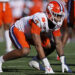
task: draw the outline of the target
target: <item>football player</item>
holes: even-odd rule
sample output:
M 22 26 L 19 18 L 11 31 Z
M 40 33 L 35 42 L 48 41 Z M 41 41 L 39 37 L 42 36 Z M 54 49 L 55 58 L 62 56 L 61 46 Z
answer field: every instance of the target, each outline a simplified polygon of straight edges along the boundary
M 9 4 L 9 0 L 0 0 L 0 28 L 1 28 L 3 24 L 4 26 L 4 32 L 6 44 L 6 52 L 8 52 L 12 50 L 13 50 L 12 45 L 12 43 L 9 36 L 9 28 L 12 23 L 13 19 L 12 16 L 12 12 Z
M 45 55 L 43 48 L 43 47 L 48 48 L 52 47 L 51 46 L 49 38 L 45 35 L 51 30 L 54 37 L 55 43 L 56 43 L 56 47 L 58 54 L 60 57 L 62 67 L 62 71 L 63 73 L 65 68 L 68 72 L 69 70 L 69 69 L 67 65 L 66 65 L 64 53 L 63 51 L 64 51 L 62 46 L 61 37 L 60 27 L 62 26 L 62 23 L 64 19 L 64 9 L 63 4 L 62 6 L 59 2 L 55 1 L 51 1 L 48 5 L 47 8 L 47 12 L 46 14 L 42 12 L 39 12 L 31 16 L 25 17 L 24 17 L 19 20 L 13 25 L 12 26 L 9 31 L 10 31 L 10 36 L 16 48 L 16 49 L 0 57 L 0 72 L 2 72 L 2 63 L 6 61 L 15 59 L 23 57 L 29 54 L 30 50 L 30 45 L 34 45 L 36 49 L 36 50 L 38 53 L 39 57 L 42 61 L 45 67 L 45 74 L 47 74 L 54 73 L 54 72 L 46 56 Z M 45 37 L 42 37 L 43 36 Z

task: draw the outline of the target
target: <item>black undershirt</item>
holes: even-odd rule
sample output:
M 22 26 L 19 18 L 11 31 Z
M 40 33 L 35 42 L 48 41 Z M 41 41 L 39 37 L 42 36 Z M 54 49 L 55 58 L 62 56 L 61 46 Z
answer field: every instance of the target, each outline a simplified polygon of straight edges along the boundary
M 53 21 L 50 21 L 48 18 L 48 25 L 49 29 L 54 29 L 55 25 L 51 22 Z

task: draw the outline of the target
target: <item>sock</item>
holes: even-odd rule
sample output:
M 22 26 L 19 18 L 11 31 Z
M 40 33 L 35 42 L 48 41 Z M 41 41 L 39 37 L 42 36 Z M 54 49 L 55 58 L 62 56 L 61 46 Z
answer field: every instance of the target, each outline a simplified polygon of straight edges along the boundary
M 42 59 L 42 60 L 45 67 L 50 67 L 50 64 L 47 58 L 46 58 Z
M 40 60 L 36 57 L 38 56 L 35 56 L 31 59 L 34 60 L 38 61 Z
M 2 55 L 0 58 L 0 62 L 2 62 L 3 64 L 4 60 Z
M 2 65 L 4 61 L 3 56 L 1 56 L 0 59 L 0 73 L 3 72 L 2 69 Z
M 9 36 L 9 30 L 6 30 L 5 32 L 5 36 L 6 44 L 6 48 L 7 52 L 9 52 L 12 46 L 12 43 Z
M 61 63 L 64 64 L 65 64 L 65 56 L 61 56 L 60 59 Z

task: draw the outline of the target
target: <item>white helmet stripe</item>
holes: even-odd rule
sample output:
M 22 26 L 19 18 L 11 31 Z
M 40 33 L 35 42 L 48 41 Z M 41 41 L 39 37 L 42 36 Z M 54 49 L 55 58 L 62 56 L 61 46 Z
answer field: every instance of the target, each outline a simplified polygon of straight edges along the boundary
M 59 1 L 57 1 L 60 7 L 60 11 L 63 11 L 63 8 Z
M 63 11 L 63 9 L 62 5 L 58 2 L 60 6 L 60 10 Z

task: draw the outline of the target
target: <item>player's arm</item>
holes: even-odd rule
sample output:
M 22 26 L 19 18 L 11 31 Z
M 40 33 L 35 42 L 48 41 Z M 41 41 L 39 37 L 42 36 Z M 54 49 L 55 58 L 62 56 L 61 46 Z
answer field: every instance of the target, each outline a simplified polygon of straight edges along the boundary
M 63 56 L 64 54 L 64 52 L 62 44 L 61 37 L 59 36 L 55 36 L 57 37 L 54 37 L 56 45 L 56 49 L 58 53 L 59 56 Z
M 34 40 L 35 47 L 41 59 L 45 57 L 44 51 L 42 46 L 41 43 L 41 39 L 40 34 L 41 30 L 39 26 L 37 26 L 32 20 L 31 25 L 31 31 L 33 42 Z
M 40 35 L 34 34 L 32 34 L 32 37 L 37 51 L 38 52 L 41 59 L 45 57 L 44 51 L 41 44 L 41 40 Z
M 56 49 L 58 53 L 59 56 L 63 56 L 64 54 L 64 52 L 61 39 L 61 33 L 59 28 L 58 30 L 54 31 L 53 32 L 54 38 L 56 45 Z
M 63 73 L 66 69 L 67 72 L 72 72 L 66 64 L 66 59 L 64 55 L 64 52 L 62 44 L 61 37 L 60 29 L 58 29 L 58 30 L 53 32 L 54 37 L 56 45 L 56 49 L 58 53 L 58 54 L 60 57 L 60 59 L 62 67 L 62 71 Z
M 67 27 L 64 32 L 64 33 L 62 37 L 62 41 L 63 47 L 64 48 L 67 42 L 69 34 L 68 31 L 69 30 L 68 27 Z

